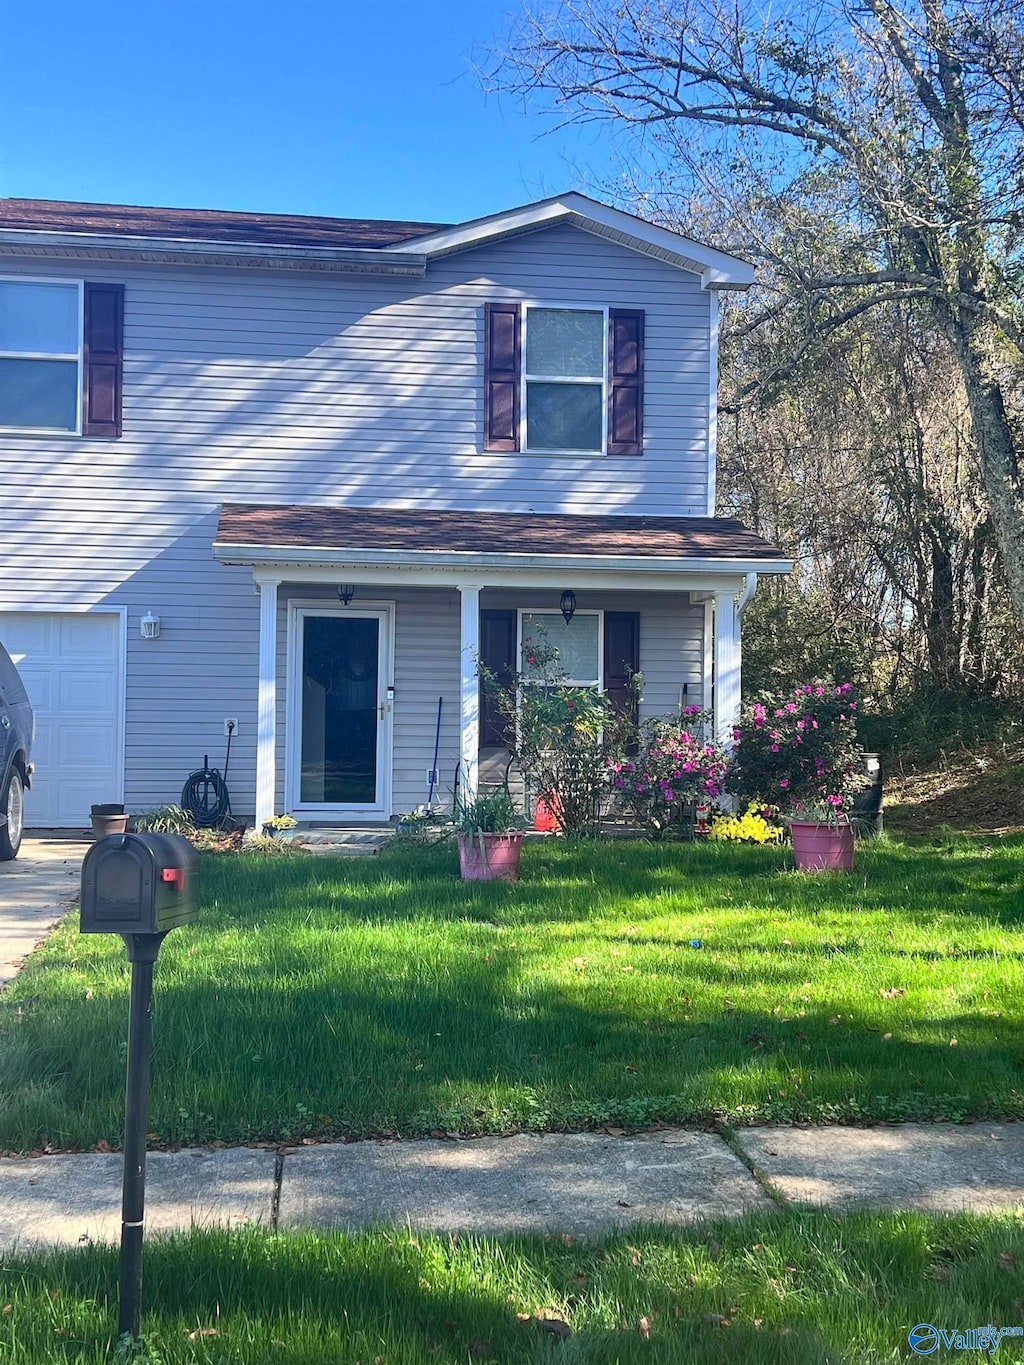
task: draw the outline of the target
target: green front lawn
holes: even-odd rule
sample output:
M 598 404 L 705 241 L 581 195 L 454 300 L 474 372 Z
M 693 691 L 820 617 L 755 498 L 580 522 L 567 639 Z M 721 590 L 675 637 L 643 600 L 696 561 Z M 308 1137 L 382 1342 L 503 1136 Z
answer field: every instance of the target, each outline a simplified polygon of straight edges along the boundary
M 142 1330 L 148 1349 L 133 1358 L 143 1362 L 230 1362 L 234 1365 L 357 1365 L 471 1365 L 487 1359 L 513 1365 L 553 1362 L 623 1365 L 641 1362 L 771 1365 L 864 1365 L 915 1358 L 908 1349 L 908 1331 L 921 1322 L 946 1331 L 1024 1325 L 1019 1273 L 1024 1257 L 1024 1225 L 1019 1218 L 869 1214 L 846 1216 L 773 1214 L 670 1233 L 639 1229 L 590 1243 L 569 1240 L 450 1238 L 396 1231 L 341 1235 L 200 1232 L 147 1246 Z M 109 1361 L 116 1320 L 117 1252 L 87 1248 L 0 1261 L 0 1358 L 12 1365 L 102 1365 Z M 994 1355 L 999 1360 L 1022 1360 L 1022 1338 L 1006 1337 Z M 960 1358 L 960 1352 L 940 1346 L 936 1359 Z
M 461 884 L 452 848 L 399 848 L 365 861 L 227 856 L 202 861 L 202 925 L 170 934 L 157 965 L 150 1129 L 165 1143 L 430 1132 L 441 1128 L 466 1132 L 674 1122 L 1024 1115 L 1023 840 L 926 847 L 884 843 L 861 849 L 853 876 L 797 874 L 785 849 L 535 842 L 525 849 L 521 884 Z M 73 917 L 54 934 L 0 999 L 0 1150 L 119 1144 L 122 1125 L 128 970 L 120 939 L 79 935 Z

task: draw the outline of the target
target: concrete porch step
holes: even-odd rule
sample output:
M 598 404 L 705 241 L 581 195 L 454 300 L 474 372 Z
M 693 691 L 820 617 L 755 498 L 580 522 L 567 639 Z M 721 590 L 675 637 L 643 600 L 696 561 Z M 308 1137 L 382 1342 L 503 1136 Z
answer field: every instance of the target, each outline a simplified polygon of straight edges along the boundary
M 327 828 L 297 829 L 292 841 L 312 853 L 328 856 L 338 856 L 357 857 L 374 855 L 394 837 L 394 828 L 365 829 Z

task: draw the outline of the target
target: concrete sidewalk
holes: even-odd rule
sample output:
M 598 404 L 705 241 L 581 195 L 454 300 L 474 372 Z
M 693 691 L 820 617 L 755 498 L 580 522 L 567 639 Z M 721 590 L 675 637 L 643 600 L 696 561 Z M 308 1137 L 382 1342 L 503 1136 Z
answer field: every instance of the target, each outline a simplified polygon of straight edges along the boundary
M 18 858 L 0 863 L 0 988 L 16 974 L 22 962 L 73 904 L 79 894 L 82 859 L 90 844 L 87 839 L 78 840 L 25 837 Z
M 619 1137 L 604 1134 L 519 1135 L 507 1138 L 366 1142 L 273 1150 L 245 1148 L 152 1153 L 147 1162 L 147 1232 L 156 1233 L 199 1226 L 255 1224 L 271 1228 L 358 1228 L 382 1221 L 441 1231 L 495 1234 L 560 1233 L 586 1235 L 638 1223 L 677 1225 L 788 1205 L 914 1209 L 932 1212 L 995 1211 L 1024 1205 L 1024 1125 L 929 1125 L 867 1128 L 749 1128 L 738 1135 L 742 1158 L 715 1133 L 670 1130 Z M 0 1160 L 0 1250 L 119 1239 L 121 1155 L 90 1154 Z

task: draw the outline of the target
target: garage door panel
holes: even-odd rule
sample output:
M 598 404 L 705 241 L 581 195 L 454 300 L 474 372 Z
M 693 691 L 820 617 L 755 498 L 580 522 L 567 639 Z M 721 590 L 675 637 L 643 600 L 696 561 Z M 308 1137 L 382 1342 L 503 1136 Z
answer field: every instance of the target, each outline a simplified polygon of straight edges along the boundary
M 54 757 L 55 749 L 54 736 L 48 726 L 40 725 L 37 719 L 36 730 L 32 752 L 32 759 L 40 772 L 52 770 L 55 762 Z
M 58 797 L 53 806 L 53 816 L 44 820 L 34 817 L 33 824 L 57 827 L 74 827 L 89 826 L 90 808 L 93 803 L 110 803 L 118 801 L 117 784 L 113 776 L 109 774 L 105 780 L 92 777 L 88 779 L 65 778 L 61 783 Z M 28 801 L 26 797 L 26 820 L 30 819 Z
M 18 656 L 30 655 L 35 658 L 50 658 L 53 652 L 52 641 L 53 632 L 51 618 L 43 614 L 29 613 L 19 613 L 0 618 L 0 638 L 21 671 L 21 661 Z
M 54 708 L 53 701 L 55 694 L 55 678 L 52 672 L 31 665 L 26 662 L 18 663 L 15 657 L 20 676 L 29 695 L 38 724 L 39 717 L 51 714 Z
M 60 732 L 57 759 L 62 772 L 74 767 L 84 767 L 92 770 L 112 769 L 116 763 L 116 732 L 113 725 L 101 726 L 64 727 Z
M 62 714 L 79 713 L 91 716 L 98 712 L 112 715 L 116 704 L 117 679 L 109 673 L 101 674 L 97 670 L 73 669 L 60 669 L 58 690 L 59 710 Z
M 108 660 L 117 645 L 117 618 L 102 620 L 85 615 L 79 616 L 68 615 L 61 618 L 60 629 L 58 635 L 60 653 L 62 657 L 72 656 Z
M 120 616 L 109 613 L 0 613 L 0 636 L 17 663 L 37 717 L 33 758 L 36 769 L 32 789 L 26 794 L 26 824 L 30 827 L 79 827 L 88 822 L 90 804 L 122 800 L 121 752 L 123 717 L 122 678 L 122 622 Z

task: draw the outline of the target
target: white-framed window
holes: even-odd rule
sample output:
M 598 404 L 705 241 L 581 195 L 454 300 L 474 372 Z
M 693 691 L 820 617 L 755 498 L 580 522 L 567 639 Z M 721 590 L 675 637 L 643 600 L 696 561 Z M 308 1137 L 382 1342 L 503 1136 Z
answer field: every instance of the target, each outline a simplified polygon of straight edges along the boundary
M 603 611 L 577 610 L 568 623 L 559 610 L 519 610 L 519 648 L 520 672 L 528 681 L 532 672 L 541 673 L 539 665 L 530 662 L 538 657 L 534 651 L 539 647 L 557 650 L 556 670 L 567 675 L 565 681 L 568 685 L 601 689 L 603 685 Z
M 521 402 L 524 450 L 533 453 L 565 453 L 602 454 L 607 446 L 608 308 L 525 306 L 523 319 L 524 337 Z
M 83 335 L 83 287 L 82 282 L 0 277 L 0 429 L 80 433 Z

